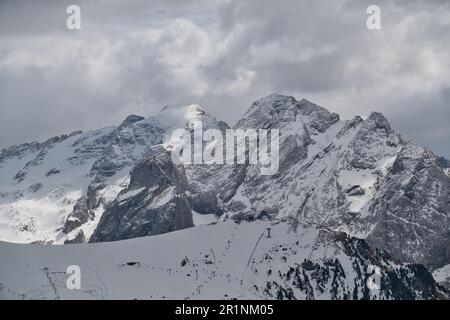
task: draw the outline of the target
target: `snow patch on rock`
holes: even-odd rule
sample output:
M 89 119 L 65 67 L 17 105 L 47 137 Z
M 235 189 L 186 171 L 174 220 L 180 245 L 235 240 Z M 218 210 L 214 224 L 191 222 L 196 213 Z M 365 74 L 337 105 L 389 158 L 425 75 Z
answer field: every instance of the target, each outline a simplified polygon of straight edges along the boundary
M 444 173 L 448 176 L 450 177 L 450 168 L 446 168 L 445 170 L 444 168 Z
M 193 217 L 194 226 L 208 225 L 209 224 L 217 222 L 218 220 L 217 216 L 213 214 L 201 214 L 194 211 L 192 211 Z
M 158 208 L 163 206 L 173 199 L 175 195 L 176 187 L 174 186 L 170 186 L 164 190 L 158 195 L 154 198 L 150 206 L 152 208 Z

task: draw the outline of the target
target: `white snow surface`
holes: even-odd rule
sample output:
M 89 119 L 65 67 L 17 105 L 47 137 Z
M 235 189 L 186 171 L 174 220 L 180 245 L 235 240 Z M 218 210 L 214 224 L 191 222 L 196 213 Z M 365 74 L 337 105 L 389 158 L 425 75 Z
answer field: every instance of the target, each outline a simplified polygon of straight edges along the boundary
M 450 264 L 446 265 L 441 268 L 437 269 L 433 272 L 433 276 L 436 281 L 437 282 L 447 286 L 448 287 L 450 287 Z
M 237 224 L 229 220 L 215 224 L 195 227 L 161 235 L 107 243 L 71 244 L 62 246 L 30 245 L 0 243 L 0 280 L 1 284 L 0 299 L 233 299 L 260 299 L 266 297 L 262 290 L 255 290 L 255 286 L 262 289 L 268 281 L 280 281 L 278 271 L 285 274 L 291 266 L 306 260 L 317 261 L 324 258 L 338 258 L 345 271 L 350 287 L 356 274 L 351 267 L 352 261 L 338 246 L 321 245 L 317 240 L 319 232 L 316 228 L 300 227 L 294 232 L 287 223 L 278 221 L 274 222 L 262 221 Z M 66 289 L 67 276 L 66 271 L 69 265 L 78 265 L 81 270 L 81 290 Z M 331 287 L 315 294 L 316 299 L 328 299 Z M 279 252 L 279 248 L 286 245 L 296 249 L 291 250 Z M 267 227 L 270 227 L 272 236 L 267 238 Z M 270 251 L 273 259 L 264 258 Z M 272 274 L 266 273 L 270 269 L 274 270 Z
M 207 225 L 210 224 L 218 222 L 219 219 L 218 219 L 216 215 L 212 214 L 200 214 L 194 211 L 194 210 L 192 211 L 193 217 L 193 221 L 195 226 Z

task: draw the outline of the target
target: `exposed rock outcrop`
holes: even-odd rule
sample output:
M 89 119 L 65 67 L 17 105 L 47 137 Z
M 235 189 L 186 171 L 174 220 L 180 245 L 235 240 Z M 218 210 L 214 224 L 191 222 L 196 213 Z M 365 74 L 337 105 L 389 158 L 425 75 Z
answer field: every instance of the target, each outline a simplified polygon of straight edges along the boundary
M 151 150 L 151 155 L 133 168 L 129 186 L 119 194 L 116 200 L 107 208 L 89 242 L 113 241 L 158 234 L 186 228 L 193 226 L 192 213 L 187 197 L 188 185 L 183 166 L 174 164 L 171 158 L 170 152 L 161 147 L 156 147 Z

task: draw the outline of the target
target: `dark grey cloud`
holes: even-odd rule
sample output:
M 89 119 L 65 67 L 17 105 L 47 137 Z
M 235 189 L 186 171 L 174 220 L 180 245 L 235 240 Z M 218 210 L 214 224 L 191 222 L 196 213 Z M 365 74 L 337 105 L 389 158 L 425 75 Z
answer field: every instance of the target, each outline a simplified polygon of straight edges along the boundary
M 392 126 L 400 132 L 404 133 L 405 138 L 411 139 L 436 151 L 440 151 L 439 153 L 448 156 L 448 152 L 450 136 L 449 131 L 450 109 L 450 87 L 444 87 L 428 94 L 422 94 L 420 93 L 414 94 L 409 97 L 401 97 L 395 98 L 387 103 L 388 110 L 385 112 L 391 121 Z
M 0 148 L 10 144 L 39 139 L 76 129 L 86 129 L 118 123 L 130 112 L 148 116 L 168 103 L 197 103 L 218 117 L 233 123 L 254 100 L 275 92 L 309 99 L 349 118 L 356 114 L 367 115 L 373 110 L 384 112 L 399 132 L 431 148 L 438 153 L 450 157 L 450 126 L 446 123 L 449 118 L 450 22 L 448 1 L 382 0 L 298 1 L 240 0 L 194 1 L 168 0 L 147 1 L 141 0 L 25 1 L 0 1 Z M 82 30 L 72 32 L 65 29 L 66 7 L 74 3 L 80 5 L 82 12 Z M 380 5 L 382 15 L 382 31 L 369 31 L 366 27 L 366 7 L 371 4 Z

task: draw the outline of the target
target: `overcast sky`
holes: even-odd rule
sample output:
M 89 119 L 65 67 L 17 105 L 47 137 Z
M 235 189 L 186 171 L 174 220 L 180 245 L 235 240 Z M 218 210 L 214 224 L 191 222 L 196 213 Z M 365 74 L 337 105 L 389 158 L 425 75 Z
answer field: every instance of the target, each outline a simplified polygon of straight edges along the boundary
M 430 148 L 439 154 L 450 158 L 450 1 L 378 0 L 307 1 L 221 0 L 194 1 L 178 0 L 128 0 L 12 1 L 0 0 L 0 148 L 27 141 L 39 140 L 78 129 L 89 130 L 120 123 L 129 113 L 150 116 L 167 104 L 180 103 L 196 103 L 217 117 L 233 124 L 254 101 L 275 92 L 309 100 L 340 114 L 342 118 L 348 119 L 357 114 L 366 116 L 373 110 L 383 112 L 398 132 Z M 81 30 L 71 31 L 66 28 L 66 9 L 71 3 L 81 6 Z M 381 30 L 371 31 L 366 28 L 367 8 L 371 3 L 381 7 Z

